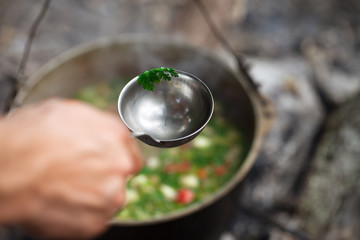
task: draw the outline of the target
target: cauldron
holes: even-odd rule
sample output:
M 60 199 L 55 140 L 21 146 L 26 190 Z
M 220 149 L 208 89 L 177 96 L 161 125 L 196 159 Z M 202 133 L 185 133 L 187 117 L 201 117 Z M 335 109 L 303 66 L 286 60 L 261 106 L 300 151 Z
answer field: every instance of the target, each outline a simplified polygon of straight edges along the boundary
M 221 101 L 226 107 L 226 118 L 244 128 L 247 145 L 247 154 L 243 163 L 233 178 L 209 198 L 184 210 L 155 220 L 135 221 L 128 221 L 110 220 L 108 231 L 97 239 L 164 239 L 168 240 L 183 239 L 209 240 L 217 239 L 233 215 L 238 199 L 239 190 L 243 180 L 249 171 L 256 158 L 268 124 L 268 120 L 265 116 L 265 109 L 262 101 L 258 94 L 248 81 L 249 76 L 242 70 L 235 70 L 207 50 L 192 46 L 178 40 L 149 36 L 134 36 L 123 36 L 113 39 L 102 39 L 77 47 L 66 52 L 47 63 L 28 79 L 25 86 L 19 90 L 12 108 L 46 99 L 50 97 L 70 97 L 81 88 L 87 85 L 102 81 L 107 81 L 120 77 L 130 79 L 142 72 L 151 68 L 168 67 L 186 71 L 202 79 L 212 92 L 215 101 Z

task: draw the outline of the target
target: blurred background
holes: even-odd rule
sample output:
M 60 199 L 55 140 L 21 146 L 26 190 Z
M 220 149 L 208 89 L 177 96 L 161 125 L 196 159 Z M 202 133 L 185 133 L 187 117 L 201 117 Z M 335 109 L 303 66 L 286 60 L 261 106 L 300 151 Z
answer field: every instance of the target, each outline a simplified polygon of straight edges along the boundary
M 222 34 L 238 55 L 243 57 L 250 74 L 259 87 L 260 92 L 271 101 L 275 109 L 275 119 L 262 147 L 259 157 L 246 179 L 234 217 L 221 236 L 221 240 L 243 239 L 272 240 L 314 239 L 339 240 L 360 239 L 360 109 L 360 0 L 202 0 L 211 17 Z M 30 76 L 42 65 L 68 49 L 99 38 L 107 38 L 129 33 L 149 33 L 181 39 L 194 46 L 204 48 L 217 55 L 230 66 L 234 66 L 232 56 L 214 36 L 193 0 L 64 0 L 52 1 L 38 29 L 27 64 L 25 75 Z M 16 74 L 32 22 L 38 15 L 44 0 L 0 0 L 0 74 Z M 0 101 L 4 100 L 8 89 L 4 84 L 0 86 Z

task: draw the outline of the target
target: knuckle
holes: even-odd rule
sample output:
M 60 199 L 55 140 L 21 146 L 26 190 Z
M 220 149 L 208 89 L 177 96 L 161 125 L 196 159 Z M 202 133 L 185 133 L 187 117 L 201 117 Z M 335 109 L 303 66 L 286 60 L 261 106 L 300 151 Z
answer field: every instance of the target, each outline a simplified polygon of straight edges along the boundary
M 48 108 L 46 107 L 51 107 L 61 104 L 63 100 L 59 98 L 55 97 L 51 97 L 53 98 L 50 98 L 41 103 L 41 106 Z
M 126 191 L 122 190 L 120 191 L 113 197 L 112 202 L 113 205 L 115 209 L 121 208 L 125 203 L 125 192 Z
M 122 176 L 135 173 L 136 172 L 138 167 L 135 160 L 128 155 L 130 154 L 121 153 L 120 151 L 120 153 L 112 158 L 111 165 L 112 170 L 118 174 L 122 175 Z M 125 151 L 127 150 L 122 150 Z
M 135 160 L 133 163 L 132 171 L 128 172 L 131 174 L 135 174 L 140 171 L 142 167 L 142 163 L 139 161 Z
M 124 174 L 125 175 L 131 175 L 137 172 L 136 165 L 132 160 L 128 159 L 123 159 L 123 161 L 121 161 L 121 163 L 122 165 L 118 168 L 120 173 Z
M 106 181 L 103 186 L 101 191 L 102 201 L 101 205 L 102 211 L 108 213 L 106 214 L 111 216 L 114 212 L 116 210 L 125 203 L 125 189 L 126 179 L 118 174 L 113 173 L 113 175 L 110 180 Z
M 132 167 L 126 166 L 129 164 L 124 164 L 124 162 L 122 161 L 116 161 L 118 162 L 114 164 L 113 171 L 116 172 L 114 173 L 119 175 L 117 176 L 126 176 L 131 169 L 130 168 Z

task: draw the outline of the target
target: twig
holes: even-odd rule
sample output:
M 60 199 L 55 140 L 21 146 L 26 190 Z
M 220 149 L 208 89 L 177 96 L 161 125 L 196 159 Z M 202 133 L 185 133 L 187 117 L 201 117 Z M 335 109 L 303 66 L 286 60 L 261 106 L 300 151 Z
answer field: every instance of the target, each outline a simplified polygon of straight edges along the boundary
M 286 232 L 290 234 L 300 240 L 312 240 L 307 234 L 301 231 L 289 228 L 279 223 L 268 215 L 267 214 L 253 208 L 242 206 L 240 206 L 240 210 L 249 215 L 254 217 L 260 221 L 262 221 L 262 222 L 273 226 L 284 232 Z
M 33 23 L 32 23 L 24 49 L 22 57 L 20 63 L 18 71 L 18 80 L 21 81 L 23 80 L 25 74 L 25 70 L 26 66 L 29 56 L 33 39 L 35 38 L 37 29 L 43 18 L 50 4 L 50 0 L 45 0 L 41 9 L 38 15 Z

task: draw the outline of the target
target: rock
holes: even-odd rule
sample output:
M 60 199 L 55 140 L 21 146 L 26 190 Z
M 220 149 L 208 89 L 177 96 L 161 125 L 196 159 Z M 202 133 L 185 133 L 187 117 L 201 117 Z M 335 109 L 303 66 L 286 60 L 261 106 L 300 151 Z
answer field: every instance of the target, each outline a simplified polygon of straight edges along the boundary
M 294 235 L 287 233 L 283 233 L 285 232 L 278 230 L 280 229 L 272 229 L 272 231 L 270 233 L 269 240 L 297 240 L 299 239 L 293 236 Z
M 299 214 L 302 221 L 303 230 L 318 239 L 326 235 L 328 239 L 335 239 L 329 234 L 336 231 L 336 236 L 340 236 L 347 235 L 347 238 L 335 238 L 338 239 L 352 239 L 352 234 L 358 233 L 358 227 L 360 224 L 359 203 L 359 198 L 360 190 L 359 186 L 360 176 L 360 164 L 359 160 L 360 152 L 360 110 L 358 106 L 360 105 L 360 95 L 340 108 L 330 116 L 325 132 L 317 149 L 311 171 L 308 178 L 306 187 L 299 203 Z M 344 226 L 351 219 L 351 224 Z M 326 234 L 329 229 L 330 233 Z
M 295 190 L 298 178 L 302 175 L 303 168 L 307 166 L 309 152 L 312 146 L 312 142 L 319 126 L 322 122 L 324 115 L 322 107 L 309 79 L 310 69 L 304 60 L 300 58 L 289 58 L 277 60 L 262 58 L 251 58 L 246 61 L 250 64 L 250 74 L 256 82 L 260 84 L 260 90 L 263 95 L 268 98 L 275 108 L 275 118 L 268 134 L 264 140 L 260 155 L 245 181 L 240 197 L 240 208 L 236 211 L 236 215 L 228 230 L 238 239 L 297 239 L 291 229 L 298 229 L 299 224 L 297 219 L 293 219 L 287 212 L 296 207 L 295 202 L 297 195 Z M 299 235 L 307 235 L 299 233 Z
M 224 232 L 220 237 L 219 240 L 236 240 L 236 238 L 232 233 L 228 232 Z
M 236 209 L 236 215 L 232 222 L 230 224 L 227 230 L 228 233 L 233 234 L 231 235 L 235 237 L 235 239 L 247 240 L 262 239 L 268 239 L 271 227 L 267 224 L 263 222 L 256 216 L 246 213 L 241 209 Z M 220 239 L 218 240 L 222 240 L 224 239 Z
M 294 196 L 294 186 L 307 160 L 312 141 L 317 130 L 323 119 L 323 114 L 322 107 L 309 79 L 309 69 L 306 63 L 301 59 L 294 59 L 290 58 L 280 60 L 258 59 L 252 59 L 249 61 L 251 66 L 250 72 L 256 82 L 260 83 L 260 89 L 263 95 L 270 99 L 275 108 L 275 118 L 272 126 L 267 136 L 264 141 L 259 158 L 256 162 L 250 174 L 252 176 L 247 181 L 245 185 L 245 190 L 242 196 L 242 204 L 249 205 L 257 204 L 257 208 L 270 209 L 292 205 Z
M 331 223 L 327 233 L 325 233 L 324 240 L 337 240 L 341 239 L 344 240 L 348 240 L 357 239 L 360 235 L 359 224 L 360 226 L 360 181 L 358 181 L 353 190 L 350 190 L 342 203 L 342 205 Z
M 357 63 L 360 63 L 360 56 L 349 56 L 342 60 L 340 56 L 344 54 L 350 55 L 350 50 L 342 52 L 336 51 L 337 47 L 328 47 L 329 49 L 320 46 L 311 40 L 307 39 L 303 44 L 302 49 L 312 68 L 313 75 L 316 82 L 328 102 L 333 105 L 340 105 L 356 95 L 356 93 L 360 91 L 360 71 Z

